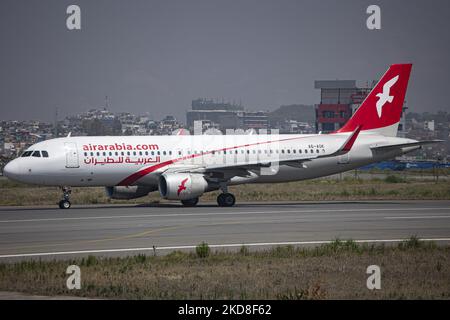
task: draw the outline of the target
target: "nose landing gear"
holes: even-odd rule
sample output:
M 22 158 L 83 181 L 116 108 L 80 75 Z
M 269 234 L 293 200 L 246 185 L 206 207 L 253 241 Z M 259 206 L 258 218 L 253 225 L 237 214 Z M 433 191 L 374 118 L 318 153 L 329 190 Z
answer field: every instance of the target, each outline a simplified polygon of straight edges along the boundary
M 69 200 L 71 192 L 71 191 L 70 187 L 62 187 L 63 195 L 63 199 L 59 201 L 59 208 L 62 209 L 68 209 L 71 207 L 71 203 Z

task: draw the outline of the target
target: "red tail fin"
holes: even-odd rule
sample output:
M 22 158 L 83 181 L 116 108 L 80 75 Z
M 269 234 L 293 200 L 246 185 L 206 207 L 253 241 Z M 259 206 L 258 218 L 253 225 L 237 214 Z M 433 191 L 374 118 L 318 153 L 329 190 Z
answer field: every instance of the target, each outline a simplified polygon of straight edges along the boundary
M 336 132 L 353 132 L 357 127 L 361 127 L 363 131 L 373 131 L 390 136 L 396 136 L 408 83 L 411 70 L 413 64 L 393 64 L 387 71 L 369 94 L 355 113 L 342 128 Z

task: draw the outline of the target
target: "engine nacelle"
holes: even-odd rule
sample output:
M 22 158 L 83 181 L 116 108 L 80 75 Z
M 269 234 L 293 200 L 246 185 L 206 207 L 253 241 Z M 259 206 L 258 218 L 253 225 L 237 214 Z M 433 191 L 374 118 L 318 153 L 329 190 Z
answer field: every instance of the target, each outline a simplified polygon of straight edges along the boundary
M 160 175 L 159 182 L 159 191 L 162 197 L 166 199 L 173 200 L 185 200 L 195 198 L 201 196 L 206 190 L 208 186 L 208 182 L 207 182 L 202 174 L 172 173 Z
M 133 199 L 141 197 L 148 195 L 151 191 L 155 191 L 157 189 L 156 188 L 145 186 L 115 186 L 113 187 L 105 187 L 107 195 L 111 198 L 114 199 L 119 199 L 126 200 Z

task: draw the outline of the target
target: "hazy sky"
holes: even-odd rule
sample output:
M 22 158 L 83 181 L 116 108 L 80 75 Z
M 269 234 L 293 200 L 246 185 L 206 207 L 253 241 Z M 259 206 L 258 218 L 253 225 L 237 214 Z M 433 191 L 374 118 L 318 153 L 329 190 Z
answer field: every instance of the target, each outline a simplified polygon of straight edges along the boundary
M 59 107 L 60 117 L 104 105 L 105 94 L 109 96 L 109 103 L 111 111 L 148 112 L 157 119 L 171 113 L 183 121 L 192 99 L 200 97 L 235 99 L 250 109 L 272 110 L 280 105 L 297 103 L 310 104 L 318 103 L 320 96 L 313 83 L 317 79 L 355 79 L 361 84 L 380 77 L 391 63 L 410 62 L 414 64 L 407 97 L 408 105 L 412 111 L 450 110 L 449 94 L 450 76 L 450 1 L 380 1 L 220 0 L 141 1 L 109 0 L 82 1 L 42 0 L 38 1 L 2 0 L 0 12 L 0 119 L 53 119 L 55 107 Z M 69 31 L 66 27 L 66 7 L 74 3 L 81 7 L 82 31 Z M 374 31 L 366 29 L 366 9 L 371 3 L 381 6 L 382 30 Z

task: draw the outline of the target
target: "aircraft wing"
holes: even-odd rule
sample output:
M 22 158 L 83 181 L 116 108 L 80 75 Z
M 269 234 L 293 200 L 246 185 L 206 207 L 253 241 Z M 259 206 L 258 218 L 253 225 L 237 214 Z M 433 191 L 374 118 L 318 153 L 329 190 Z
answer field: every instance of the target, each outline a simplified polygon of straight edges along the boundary
M 262 162 L 256 158 L 254 162 L 239 163 L 210 165 L 206 167 L 188 168 L 179 168 L 169 169 L 170 171 L 183 172 L 213 173 L 218 172 L 224 173 L 226 171 L 228 175 L 246 175 L 249 170 L 257 170 L 261 168 L 273 166 L 271 162 Z M 279 160 L 275 162 L 279 165 L 287 165 L 297 167 L 306 167 L 303 163 L 314 159 L 332 157 L 345 154 L 350 151 L 359 134 L 361 127 L 359 126 L 351 133 L 340 147 L 327 153 L 319 154 L 306 154 L 298 155 L 298 157 L 285 160 Z

